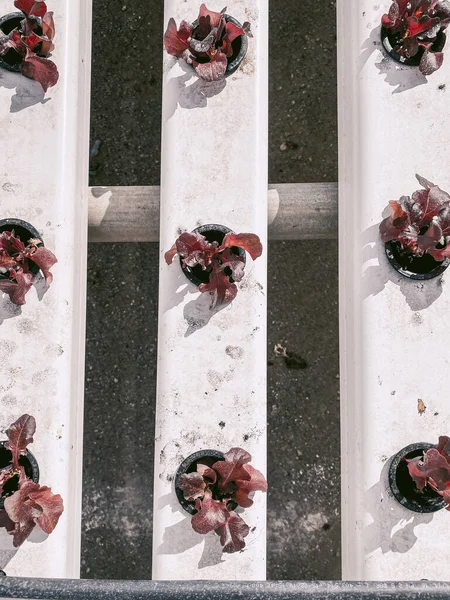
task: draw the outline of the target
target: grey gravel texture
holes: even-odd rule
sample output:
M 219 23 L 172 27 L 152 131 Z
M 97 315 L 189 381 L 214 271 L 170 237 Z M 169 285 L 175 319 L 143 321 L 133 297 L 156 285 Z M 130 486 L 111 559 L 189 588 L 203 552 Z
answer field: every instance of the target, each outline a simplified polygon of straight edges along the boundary
M 326 241 L 274 242 L 269 245 L 268 380 L 268 474 L 270 489 L 268 499 L 268 578 L 273 579 L 338 579 L 340 575 L 340 544 L 337 242 Z M 151 575 L 153 452 L 157 322 L 157 244 L 89 244 L 82 557 L 82 576 L 93 578 L 149 579 Z M 91 141 L 91 185 L 159 185 L 163 2 L 94 0 Z M 272 183 L 337 181 L 335 3 L 325 0 L 300 9 L 297 0 L 270 0 L 270 100 L 269 179 Z M 290 364 L 272 352 L 277 343 L 296 355 Z

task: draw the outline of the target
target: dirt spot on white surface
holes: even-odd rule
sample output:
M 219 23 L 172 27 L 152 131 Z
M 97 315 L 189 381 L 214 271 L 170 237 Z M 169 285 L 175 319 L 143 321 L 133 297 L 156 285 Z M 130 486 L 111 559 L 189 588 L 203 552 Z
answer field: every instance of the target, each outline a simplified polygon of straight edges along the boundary
M 421 415 L 425 413 L 427 407 L 425 405 L 422 399 L 418 399 L 417 404 L 417 408 L 419 415 Z
M 225 353 L 232 358 L 232 359 L 237 360 L 242 358 L 244 354 L 244 349 L 238 346 L 227 346 L 225 350 Z
M 17 349 L 17 345 L 14 341 L 4 340 L 0 342 L 0 364 L 5 364 L 8 358 L 12 356 Z

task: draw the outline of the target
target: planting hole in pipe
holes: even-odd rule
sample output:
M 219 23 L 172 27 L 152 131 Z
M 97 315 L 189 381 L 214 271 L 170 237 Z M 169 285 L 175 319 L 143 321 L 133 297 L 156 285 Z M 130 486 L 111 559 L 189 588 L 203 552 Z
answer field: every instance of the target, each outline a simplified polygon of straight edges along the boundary
M 387 258 L 392 267 L 400 274 L 408 278 L 416 280 L 428 280 L 439 276 L 445 271 L 450 263 L 450 259 L 447 258 L 441 262 L 435 260 L 430 254 L 426 253 L 422 256 L 418 257 L 411 253 L 404 250 L 399 242 L 394 241 L 390 241 L 385 244 L 385 250 Z
M 407 446 L 401 450 L 392 458 L 389 470 L 389 485 L 394 496 L 399 503 L 406 508 L 414 512 L 425 513 L 435 512 L 445 507 L 446 503 L 441 496 L 427 484 L 422 491 L 419 491 L 415 482 L 409 473 L 407 460 L 416 459 L 423 456 L 426 451 L 437 447 L 432 444 L 426 443 L 416 443 Z
M 184 496 L 184 492 L 178 487 L 179 478 L 183 475 L 197 471 L 197 465 L 200 464 L 210 467 L 219 460 L 224 460 L 224 455 L 221 451 L 207 449 L 198 451 L 187 457 L 181 464 L 175 476 L 175 491 L 179 502 L 185 511 L 192 515 L 196 514 L 195 501 L 187 501 Z
M 26 477 L 35 483 L 39 483 L 39 467 L 36 459 L 32 453 L 26 449 L 26 453 L 19 458 L 19 465 L 24 469 Z M 4 499 L 18 490 L 19 486 L 19 475 L 18 473 L 7 480 L 2 487 L 2 490 L 0 496 L 0 510 L 4 509 Z M 0 470 L 6 467 L 12 466 L 12 452 L 5 447 L 5 441 L 0 441 Z
M 22 62 L 22 58 L 14 48 L 8 48 L 4 54 L 0 54 L 0 67 L 15 72 L 20 72 L 20 65 Z M 13 30 L 18 28 L 25 16 L 22 12 L 15 12 L 4 15 L 0 19 L 0 32 L 6 36 L 10 34 Z

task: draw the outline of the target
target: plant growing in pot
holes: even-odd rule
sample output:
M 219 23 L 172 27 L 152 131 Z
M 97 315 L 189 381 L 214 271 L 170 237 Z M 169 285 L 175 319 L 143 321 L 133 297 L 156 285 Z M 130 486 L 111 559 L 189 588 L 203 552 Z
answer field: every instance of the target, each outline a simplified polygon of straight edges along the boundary
M 50 534 L 55 528 L 64 509 L 62 499 L 60 495 L 53 494 L 49 487 L 39 485 L 39 471 L 36 460 L 26 447 L 32 442 L 36 427 L 35 418 L 25 413 L 6 430 L 7 440 L 0 445 L 0 526 L 5 527 L 9 534 L 13 536 L 13 547 L 19 547 L 29 536 L 37 525 L 46 533 Z
M 250 496 L 257 491 L 267 491 L 267 483 L 262 473 L 250 465 L 251 455 L 241 448 L 232 448 L 225 454 L 212 450 L 201 451 L 187 458 L 180 467 L 175 478 L 175 485 L 178 497 L 183 508 L 192 514 L 192 527 L 197 533 L 206 534 L 215 531 L 220 537 L 223 552 L 230 553 L 241 551 L 245 546 L 245 538 L 249 532 L 249 527 L 236 511 L 237 507 L 249 508 L 254 502 Z
M 420 71 L 425 75 L 429 75 L 442 66 L 444 56 L 442 50 L 446 41 L 445 29 L 450 22 L 450 2 L 446 0 L 393 0 L 388 13 L 383 15 L 382 22 L 381 36 L 383 45 L 392 58 L 404 64 L 411 66 L 419 66 Z
M 450 510 L 450 438 L 446 436 L 440 436 L 437 446 L 426 443 L 418 443 L 407 446 L 394 456 L 391 463 L 389 473 L 389 483 L 392 491 L 397 500 L 405 507 L 416 512 L 434 512 L 443 508 Z
M 164 43 L 166 50 L 170 55 L 181 58 L 194 68 L 198 76 L 205 81 L 217 81 L 232 73 L 238 68 L 246 53 L 248 45 L 247 35 L 251 37 L 250 24 L 247 22 L 242 25 L 232 17 L 226 14 L 226 7 L 220 12 L 209 11 L 203 3 L 200 8 L 198 19 L 192 24 L 183 20 L 178 30 L 175 20 L 171 18 L 164 36 Z
M 55 33 L 55 27 L 53 17 L 53 12 L 48 12 L 44 0 L 15 0 L 14 5 L 20 12 L 7 14 L 0 19 L 0 66 L 12 71 L 19 72 L 23 75 L 40 83 L 44 91 L 57 83 L 59 76 L 56 65 L 48 58 L 54 48 L 53 40 Z
M 219 225 L 204 225 L 190 233 L 186 232 L 180 235 L 170 250 L 165 253 L 166 264 L 170 265 L 177 254 L 180 258 L 181 265 L 185 274 L 194 284 L 198 285 L 201 292 L 208 292 L 212 295 L 211 309 L 218 305 L 229 303 L 236 297 L 238 289 L 235 283 L 241 281 L 244 275 L 245 259 L 245 252 L 249 253 L 254 261 L 262 254 L 262 245 L 259 238 L 256 234 L 248 233 L 235 234 L 229 229 Z
M 16 219 L 6 219 L 0 222 L 0 291 L 8 294 L 12 302 L 19 306 L 26 303 L 25 296 L 31 287 L 34 276 L 41 271 L 45 279 L 46 285 L 50 285 L 53 279 L 50 269 L 58 261 L 53 253 L 43 246 L 43 242 L 37 231 L 29 223 Z
M 438 276 L 448 267 L 450 255 L 450 195 L 434 184 L 420 176 L 415 175 L 419 182 L 424 188 L 413 193 L 412 197 L 403 196 L 397 201 L 390 201 L 391 214 L 380 223 L 380 233 L 382 241 L 385 242 L 386 254 L 391 265 L 401 274 L 412 279 L 426 280 Z

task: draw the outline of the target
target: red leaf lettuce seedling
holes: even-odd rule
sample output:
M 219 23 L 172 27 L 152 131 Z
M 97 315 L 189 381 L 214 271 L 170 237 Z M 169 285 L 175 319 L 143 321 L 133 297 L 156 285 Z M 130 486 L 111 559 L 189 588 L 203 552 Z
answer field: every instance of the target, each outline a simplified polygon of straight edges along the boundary
M 262 473 L 248 464 L 251 460 L 251 454 L 240 448 L 233 448 L 224 455 L 224 460 L 219 460 L 210 467 L 197 462 L 197 471 L 181 475 L 178 481 L 178 486 L 183 492 L 186 500 L 194 502 L 197 512 L 192 518 L 192 527 L 197 533 L 204 534 L 214 531 L 220 536 L 220 541 L 223 548 L 223 552 L 232 553 L 242 550 L 245 546 L 244 538 L 249 534 L 249 527 L 235 510 L 236 505 L 247 508 L 254 504 L 249 495 L 256 491 L 267 491 L 267 483 Z
M 37 524 L 47 535 L 53 532 L 64 509 L 61 496 L 53 494 L 49 487 L 40 485 L 27 478 L 24 467 L 19 464 L 20 456 L 25 455 L 28 444 L 32 443 L 36 427 L 35 418 L 25 413 L 10 426 L 6 433 L 8 440 L 5 445 L 6 449 L 11 451 L 12 457 L 11 464 L 0 468 L 0 497 L 3 497 L 3 487 L 9 479 L 18 475 L 19 479 L 18 489 L 11 495 L 4 498 L 4 510 L 0 510 L 0 525 L 6 528 L 9 534 L 13 536 L 13 546 L 18 547 L 27 539 Z
M 220 246 L 217 242 L 208 242 L 204 236 L 198 233 L 185 233 L 180 235 L 170 250 L 165 253 L 165 260 L 169 266 L 177 254 L 181 257 L 183 267 L 193 267 L 200 265 L 204 271 L 209 273 L 209 283 L 203 283 L 199 286 L 200 292 L 209 292 L 212 297 L 211 309 L 217 305 L 229 303 L 236 297 L 237 287 L 234 282 L 240 282 L 244 275 L 244 268 L 245 264 L 244 257 L 233 253 L 232 248 L 236 247 L 247 251 L 254 261 L 262 254 L 262 245 L 257 234 L 245 233 L 238 234 L 226 233 Z
M 58 261 L 51 251 L 41 245 L 42 241 L 38 239 L 30 239 L 26 245 L 17 237 L 15 236 L 14 231 L 8 232 L 6 231 L 0 234 L 0 291 L 8 294 L 12 302 L 17 305 L 22 305 L 26 303 L 25 296 L 28 291 L 32 286 L 33 274 L 30 270 L 30 262 L 37 266 L 42 272 L 47 285 L 50 285 L 53 279 L 50 268 Z
M 447 505 L 446 509 L 450 511 L 450 438 L 446 436 L 440 436 L 437 448 L 432 448 L 428 450 L 421 456 L 411 459 L 407 459 L 409 473 L 415 483 L 418 490 L 421 491 L 428 485 L 441 496 Z
M 440 31 L 446 28 L 450 22 L 450 2 L 446 0 L 393 0 L 389 12 L 382 17 L 382 26 L 388 30 L 391 37 L 395 42 L 392 47 L 397 54 L 406 58 L 411 58 L 417 55 L 420 49 L 424 51 L 420 61 L 419 68 L 424 75 L 429 75 L 442 66 L 444 56 L 442 52 L 433 52 L 432 47 Z
M 167 52 L 171 55 L 183 58 L 187 63 L 192 65 L 200 78 L 207 81 L 214 81 L 222 79 L 225 75 L 228 63 L 233 54 L 232 44 L 236 38 L 245 34 L 250 35 L 250 24 L 245 22 L 242 28 L 231 22 L 227 22 L 224 15 L 226 8 L 219 12 L 209 11 L 203 3 L 199 12 L 198 22 L 196 26 L 183 20 L 178 30 L 174 18 L 170 19 L 164 37 L 164 44 Z
M 23 75 L 39 82 L 45 91 L 57 83 L 59 76 L 57 67 L 48 57 L 54 48 L 53 40 L 55 33 L 55 27 L 53 17 L 53 12 L 48 12 L 45 2 L 41 0 L 15 0 L 14 6 L 25 14 L 19 26 L 15 28 L 6 36 L 0 39 L 0 55 L 5 55 L 12 49 L 21 57 L 20 70 Z
M 382 221 L 380 225 L 381 238 L 383 242 L 394 241 L 399 242 L 403 251 L 421 258 L 427 252 L 437 261 L 441 261 L 450 256 L 450 201 L 450 195 L 434 184 L 416 174 L 419 183 L 425 188 L 412 193 L 412 197 L 403 196 L 397 201 L 390 201 L 391 215 Z

